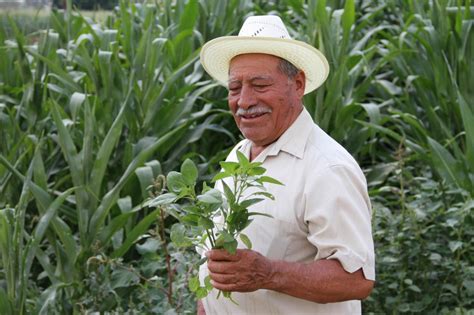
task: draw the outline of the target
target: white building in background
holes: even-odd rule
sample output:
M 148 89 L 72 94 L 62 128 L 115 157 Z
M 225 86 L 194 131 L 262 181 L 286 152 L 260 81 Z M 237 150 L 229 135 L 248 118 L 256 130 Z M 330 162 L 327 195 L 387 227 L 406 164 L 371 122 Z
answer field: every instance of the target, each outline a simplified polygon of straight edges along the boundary
M 32 7 L 37 8 L 46 7 L 50 8 L 51 6 L 52 1 L 50 0 L 0 0 L 0 8 L 23 8 Z

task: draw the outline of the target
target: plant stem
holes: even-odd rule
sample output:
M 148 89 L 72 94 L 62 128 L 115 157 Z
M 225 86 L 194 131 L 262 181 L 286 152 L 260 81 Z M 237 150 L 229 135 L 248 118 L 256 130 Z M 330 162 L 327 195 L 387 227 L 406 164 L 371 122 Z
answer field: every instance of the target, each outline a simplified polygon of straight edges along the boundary
M 234 183 L 238 183 L 240 184 L 237 188 L 237 184 L 235 184 L 235 203 L 238 204 L 239 204 L 240 198 L 242 197 L 243 193 L 243 191 L 247 188 L 246 186 L 247 176 L 243 176 L 243 177 L 239 179 L 238 177 L 234 178 Z
M 210 241 L 212 249 L 213 248 L 215 248 L 215 239 L 213 233 L 213 231 L 211 230 L 206 229 L 206 232 Z
M 160 232 L 159 234 L 162 241 L 166 262 L 168 278 L 168 291 L 167 293 L 169 305 L 173 305 L 173 277 L 174 273 L 172 268 L 171 267 L 171 258 L 168 251 L 166 238 L 165 231 L 164 216 L 164 212 L 163 208 L 160 208 Z

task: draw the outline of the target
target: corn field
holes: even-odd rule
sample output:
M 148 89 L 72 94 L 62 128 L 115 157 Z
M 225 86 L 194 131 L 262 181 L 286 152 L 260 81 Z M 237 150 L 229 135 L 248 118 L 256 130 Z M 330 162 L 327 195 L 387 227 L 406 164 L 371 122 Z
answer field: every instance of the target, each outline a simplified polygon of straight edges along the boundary
M 363 304 L 363 313 L 473 314 L 474 308 L 474 85 L 474 7 L 469 0 L 345 0 L 284 0 L 280 1 L 220 0 L 158 0 L 141 3 L 123 1 L 100 22 L 74 9 L 68 0 L 66 10 L 54 10 L 36 26 L 24 25 L 35 21 L 2 14 L 0 33 L 0 314 L 80 314 L 84 313 L 173 314 L 195 313 L 196 299 L 187 286 L 199 257 L 190 249 L 176 248 L 170 241 L 170 228 L 177 220 L 159 208 L 146 207 L 147 200 L 161 192 L 163 174 L 176 169 L 188 157 L 198 165 L 200 182 L 209 181 L 219 170 L 219 163 L 241 137 L 226 106 L 227 90 L 207 77 L 199 62 L 199 49 L 205 42 L 219 36 L 236 34 L 246 16 L 257 14 L 279 14 L 286 23 L 293 38 L 315 45 L 327 56 L 332 73 L 322 87 L 305 97 L 304 103 L 316 122 L 353 154 L 366 173 L 373 210 L 373 229 L 376 248 L 377 284 L 372 294 Z

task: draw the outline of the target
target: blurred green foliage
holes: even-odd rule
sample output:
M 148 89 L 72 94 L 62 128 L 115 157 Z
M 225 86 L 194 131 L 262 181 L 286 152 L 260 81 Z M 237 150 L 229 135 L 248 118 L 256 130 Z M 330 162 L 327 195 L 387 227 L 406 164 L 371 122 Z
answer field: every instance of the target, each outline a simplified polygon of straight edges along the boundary
M 186 288 L 196 255 L 177 249 L 169 241 L 170 227 L 177 221 L 158 208 L 149 210 L 142 202 L 162 191 L 164 174 L 177 168 L 187 157 L 197 163 L 200 180 L 208 180 L 220 169 L 218 164 L 240 136 L 226 107 L 226 90 L 212 82 L 198 62 L 200 45 L 214 37 L 236 33 L 247 15 L 278 13 L 289 26 L 290 35 L 319 47 L 328 58 L 332 70 L 327 82 L 303 101 L 317 123 L 351 152 L 365 169 L 374 210 L 373 226 L 376 249 L 377 286 L 364 305 L 364 313 L 468 313 L 474 310 L 474 210 L 474 85 L 474 11 L 471 1 L 451 0 L 418 1 L 412 0 L 319 0 L 249 1 L 161 0 L 145 4 L 122 1 L 99 22 L 73 8 L 73 1 L 66 1 L 66 10 L 54 10 L 46 16 L 35 13 L 30 16 L 3 15 L 0 31 L 0 314 L 91 312 L 194 313 L 195 299 Z
M 73 5 L 78 9 L 83 10 L 99 10 L 97 9 L 108 10 L 113 9 L 120 2 L 117 0 L 72 0 Z M 57 8 L 60 8 L 65 9 L 66 7 L 66 0 L 53 0 L 53 6 Z

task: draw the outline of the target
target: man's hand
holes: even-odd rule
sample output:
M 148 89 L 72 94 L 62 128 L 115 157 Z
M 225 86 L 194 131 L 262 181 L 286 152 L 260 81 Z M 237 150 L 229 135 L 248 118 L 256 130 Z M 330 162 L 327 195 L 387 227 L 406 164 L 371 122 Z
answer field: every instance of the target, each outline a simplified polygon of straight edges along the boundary
M 205 309 L 202 301 L 200 300 L 198 300 L 197 303 L 197 315 L 206 315 Z
M 257 252 L 245 249 L 238 249 L 233 256 L 224 250 L 212 250 L 207 252 L 209 274 L 211 278 L 211 283 L 215 288 L 223 291 L 250 292 L 263 288 L 269 283 L 272 275 L 272 265 L 271 261 Z
M 224 291 L 249 292 L 261 289 L 267 289 L 276 291 L 296 297 L 319 303 L 329 303 L 366 298 L 373 288 L 374 282 L 365 278 L 362 269 L 349 273 L 344 270 L 340 262 L 336 260 L 320 260 L 307 263 L 302 263 L 271 260 L 252 250 L 238 249 L 236 254 L 232 255 L 223 250 L 212 250 L 207 252 L 209 274 L 211 278 L 211 282 L 215 288 Z

